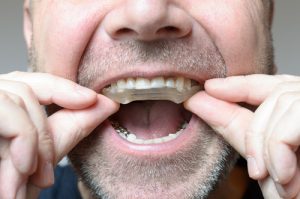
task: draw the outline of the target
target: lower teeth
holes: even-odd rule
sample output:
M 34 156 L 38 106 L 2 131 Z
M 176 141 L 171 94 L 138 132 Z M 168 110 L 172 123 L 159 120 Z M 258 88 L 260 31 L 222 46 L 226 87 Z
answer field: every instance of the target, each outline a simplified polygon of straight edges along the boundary
M 113 127 L 120 136 L 126 140 L 133 143 L 140 144 L 155 144 L 167 142 L 175 139 L 181 134 L 186 127 L 188 123 L 185 121 L 177 130 L 177 132 L 169 134 L 169 135 L 164 137 L 151 139 L 145 139 L 147 140 L 137 138 L 136 135 L 130 132 L 125 128 L 121 126 L 118 122 L 112 121 L 111 123 Z

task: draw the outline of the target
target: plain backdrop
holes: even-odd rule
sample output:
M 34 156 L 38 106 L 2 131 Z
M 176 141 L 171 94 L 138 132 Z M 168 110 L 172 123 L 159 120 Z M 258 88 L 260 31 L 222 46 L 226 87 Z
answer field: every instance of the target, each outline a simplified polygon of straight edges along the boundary
M 275 16 L 273 26 L 273 35 L 275 50 L 275 60 L 279 69 L 278 73 L 285 73 L 289 74 L 300 75 L 300 60 L 299 62 L 300 53 L 300 0 L 275 0 L 276 2 Z M 26 70 L 27 66 L 27 57 L 25 43 L 23 38 L 22 15 L 23 15 L 22 10 L 22 0 L 1 0 L 0 5 L 0 73 L 5 73 L 16 70 Z

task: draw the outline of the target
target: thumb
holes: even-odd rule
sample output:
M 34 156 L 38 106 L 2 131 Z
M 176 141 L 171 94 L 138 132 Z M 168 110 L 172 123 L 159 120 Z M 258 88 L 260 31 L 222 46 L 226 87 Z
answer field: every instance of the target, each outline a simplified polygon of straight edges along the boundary
M 111 115 L 119 109 L 119 105 L 106 97 L 102 95 L 97 95 L 97 102 L 92 106 L 85 109 L 79 110 L 73 110 L 63 109 L 55 113 L 48 118 L 49 131 L 52 135 L 54 144 L 54 151 L 56 163 L 61 159 L 79 143 L 83 138 L 87 136 L 100 124 Z
M 197 93 L 184 103 L 184 107 L 188 110 L 192 112 L 202 119 L 218 133 L 239 153 L 245 158 L 245 144 L 246 132 L 251 121 L 253 117 L 253 113 L 249 110 L 238 105 L 234 103 L 226 102 L 209 96 L 206 92 L 202 91 Z

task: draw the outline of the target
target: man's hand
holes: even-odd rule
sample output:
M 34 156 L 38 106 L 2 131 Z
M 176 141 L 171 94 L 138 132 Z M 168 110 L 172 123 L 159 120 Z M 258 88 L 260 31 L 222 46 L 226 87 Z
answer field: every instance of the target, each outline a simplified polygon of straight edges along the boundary
M 118 109 L 118 105 L 105 97 L 97 94 L 93 91 L 83 87 L 71 81 L 48 74 L 40 73 L 31 73 L 15 72 L 0 76 L 0 184 L 0 198 L 3 199 L 25 198 L 30 190 L 25 190 L 28 188 L 29 182 L 38 187 L 46 187 L 51 185 L 54 181 L 53 168 L 60 159 L 64 156 L 81 140 L 85 137 L 104 120 Z M 54 104 L 64 108 L 47 118 L 47 116 L 42 105 L 49 105 Z
M 241 155 L 247 159 L 249 175 L 253 178 L 258 179 L 265 198 L 300 198 L 300 187 L 299 152 L 298 148 L 300 144 L 300 78 L 295 76 L 281 75 L 274 76 L 264 75 L 250 75 L 246 76 L 229 77 L 224 79 L 216 79 L 210 80 L 205 83 L 205 91 L 197 94 L 185 103 L 185 107 L 196 114 L 210 125 L 214 129 L 224 137 Z M 258 107 L 255 111 L 250 110 L 242 106 L 241 103 L 245 103 Z

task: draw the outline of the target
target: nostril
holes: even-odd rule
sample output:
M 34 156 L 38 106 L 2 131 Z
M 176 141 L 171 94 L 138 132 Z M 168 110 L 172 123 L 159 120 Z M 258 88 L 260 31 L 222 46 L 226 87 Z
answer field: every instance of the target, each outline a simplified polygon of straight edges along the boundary
M 166 31 L 173 32 L 178 32 L 179 30 L 180 29 L 173 26 L 168 26 L 164 28 Z
M 179 28 L 172 26 L 166 26 L 161 28 L 156 32 L 159 34 L 175 34 L 175 35 L 180 33 L 181 32 Z
M 126 36 L 130 36 L 137 35 L 137 33 L 133 30 L 129 28 L 122 28 L 120 29 L 115 32 L 115 36 L 120 36 L 118 37 Z

